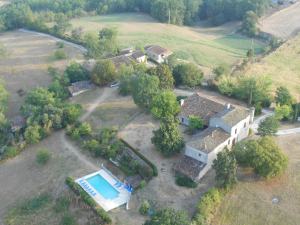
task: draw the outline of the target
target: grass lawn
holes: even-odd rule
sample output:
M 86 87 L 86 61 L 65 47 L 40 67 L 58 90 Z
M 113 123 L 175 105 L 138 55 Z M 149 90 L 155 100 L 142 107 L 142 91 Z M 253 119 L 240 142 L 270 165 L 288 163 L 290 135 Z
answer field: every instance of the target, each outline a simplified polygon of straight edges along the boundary
M 127 47 L 131 46 L 138 47 L 142 47 L 148 44 L 157 44 L 170 49 L 177 54 L 178 58 L 191 61 L 206 67 L 213 67 L 220 64 L 232 64 L 241 58 L 245 57 L 247 50 L 252 46 L 252 40 L 234 33 L 237 27 L 236 23 L 227 24 L 223 26 L 211 28 L 199 27 L 192 27 L 178 26 L 159 23 L 148 15 L 135 13 L 126 13 L 122 14 L 115 14 L 102 16 L 84 17 L 71 20 L 73 27 L 81 27 L 86 31 L 94 32 L 98 33 L 101 28 L 106 27 L 114 27 L 118 29 L 119 35 L 119 42 L 122 47 Z M 265 45 L 262 42 L 254 41 L 255 52 L 259 53 Z
M 287 172 L 282 177 L 268 181 L 246 181 L 240 182 L 234 190 L 226 196 L 222 204 L 213 224 L 218 225 L 270 225 L 295 225 L 299 224 L 300 218 L 300 176 L 299 172 L 300 166 L 300 153 L 299 149 L 300 139 L 300 135 L 287 136 L 277 137 L 277 141 L 289 158 L 289 166 Z M 279 204 L 273 204 L 271 200 L 275 197 L 279 199 Z
M 93 126 L 94 129 L 100 129 L 104 127 L 114 127 L 119 128 L 127 124 L 134 116 L 140 112 L 140 110 L 134 103 L 131 99 L 127 98 L 123 98 L 121 97 L 120 99 L 116 99 L 115 101 L 103 103 L 104 104 L 99 105 L 96 109 L 91 115 L 88 120 Z
M 267 75 L 271 77 L 273 81 L 275 87 L 279 86 L 283 86 L 288 87 L 295 97 L 300 97 L 300 34 L 298 36 L 282 45 L 278 50 L 266 57 L 260 62 L 250 66 L 251 67 L 247 69 L 246 74 L 258 76 L 263 75 Z

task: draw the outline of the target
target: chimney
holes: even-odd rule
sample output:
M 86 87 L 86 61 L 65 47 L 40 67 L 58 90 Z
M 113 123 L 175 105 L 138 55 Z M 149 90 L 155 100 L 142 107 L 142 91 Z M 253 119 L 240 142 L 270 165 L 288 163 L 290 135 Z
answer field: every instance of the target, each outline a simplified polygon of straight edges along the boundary
M 183 106 L 185 101 L 186 100 L 182 99 L 180 101 L 180 106 Z
M 231 104 L 229 103 L 228 102 L 225 106 L 228 111 L 231 107 Z

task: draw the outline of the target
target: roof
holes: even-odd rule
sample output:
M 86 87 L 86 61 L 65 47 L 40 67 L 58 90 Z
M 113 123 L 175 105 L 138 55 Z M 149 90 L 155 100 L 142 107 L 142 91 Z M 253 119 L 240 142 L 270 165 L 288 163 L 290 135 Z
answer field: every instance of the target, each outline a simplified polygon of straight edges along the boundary
M 184 117 L 188 118 L 190 116 L 197 116 L 202 118 L 207 125 L 208 123 L 210 118 L 214 116 L 218 113 L 224 110 L 225 107 L 224 104 L 217 102 L 201 96 L 200 95 L 199 93 L 196 93 L 185 99 L 183 104 L 181 108 L 181 111 L 179 115 L 180 117 Z
M 92 81 L 78 81 L 80 82 L 75 82 L 71 84 L 72 85 L 68 87 L 69 92 L 73 95 L 74 94 L 87 90 L 94 88 L 94 85 L 90 82 Z
M 145 56 L 144 52 L 143 52 L 139 50 L 135 51 L 134 51 L 131 56 L 132 58 L 137 59 L 142 57 Z
M 203 163 L 199 161 L 188 156 L 185 155 L 175 164 L 174 169 L 174 170 L 194 180 L 196 179 L 201 171 L 205 166 L 206 164 Z
M 225 142 L 230 138 L 230 134 L 220 128 L 216 128 L 210 127 L 205 130 L 198 135 L 194 136 L 192 140 L 187 143 L 187 146 L 189 146 L 202 152 L 209 153 L 213 151 L 220 145 Z
M 149 46 L 145 46 L 145 50 L 148 52 L 155 53 L 153 54 L 159 55 L 163 54 L 165 55 L 169 55 L 172 53 L 169 50 L 157 45 L 147 45 Z
M 114 64 L 117 69 L 121 67 L 121 65 L 126 65 L 128 66 L 132 64 L 132 59 L 130 59 L 130 57 L 123 55 L 119 56 L 118 56 L 111 58 L 108 59 L 111 60 Z
M 250 110 L 246 108 L 234 108 L 234 107 L 229 110 L 226 110 L 226 109 L 221 112 L 220 112 L 213 117 L 218 117 L 222 119 L 225 123 L 231 126 L 235 126 L 237 124 L 241 121 L 248 117 L 250 114 Z
M 26 119 L 24 117 L 20 116 L 17 116 L 13 118 L 13 120 L 12 118 L 10 122 L 12 130 L 14 130 L 14 131 L 19 129 L 25 127 L 26 123 Z
M 133 48 L 131 47 L 123 49 L 122 49 L 119 54 L 120 55 L 129 55 L 133 52 Z

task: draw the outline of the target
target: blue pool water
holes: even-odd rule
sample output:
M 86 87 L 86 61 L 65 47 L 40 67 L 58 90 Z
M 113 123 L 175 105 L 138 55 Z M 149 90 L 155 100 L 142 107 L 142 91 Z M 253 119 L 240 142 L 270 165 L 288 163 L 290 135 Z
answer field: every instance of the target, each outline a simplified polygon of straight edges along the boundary
M 104 179 L 101 175 L 98 174 L 94 176 L 87 179 L 86 179 L 89 184 L 100 194 L 106 199 L 113 199 L 117 197 L 119 193 L 113 186 Z

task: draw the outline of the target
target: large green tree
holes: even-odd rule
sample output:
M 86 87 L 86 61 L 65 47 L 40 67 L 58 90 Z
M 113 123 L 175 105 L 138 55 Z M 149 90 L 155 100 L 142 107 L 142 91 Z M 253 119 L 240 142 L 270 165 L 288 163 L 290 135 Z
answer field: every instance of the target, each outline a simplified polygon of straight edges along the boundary
M 186 213 L 182 211 L 175 211 L 174 209 L 170 208 L 166 208 L 156 212 L 151 218 L 151 219 L 145 222 L 144 225 L 189 225 L 190 223 L 190 222 Z
M 157 67 L 150 70 L 150 74 L 158 77 L 160 81 L 160 88 L 163 89 L 173 89 L 174 85 L 174 79 L 171 71 L 168 65 L 164 64 L 162 64 Z
M 251 37 L 254 37 L 258 35 L 259 31 L 259 30 L 257 26 L 258 20 L 259 19 L 255 12 L 251 11 L 247 11 L 243 19 L 242 28 L 242 32 L 247 35 Z
M 279 127 L 279 123 L 278 119 L 274 116 L 270 116 L 272 117 L 268 117 L 262 121 L 259 125 L 258 131 L 260 135 L 265 136 L 272 136 L 276 135 L 277 132 Z
M 271 137 L 264 137 L 258 141 L 259 146 L 256 150 L 253 162 L 253 166 L 256 172 L 261 176 L 267 178 L 271 178 L 279 175 L 282 174 L 287 167 L 288 161 L 288 159 L 286 155 L 284 155 L 282 151 Z
M 108 84 L 116 80 L 118 74 L 117 74 L 115 66 L 111 60 L 101 60 L 97 62 L 92 72 L 91 77 L 92 81 L 96 84 L 100 86 L 103 86 Z
M 281 86 L 276 89 L 276 93 L 275 100 L 278 105 L 291 105 L 293 102 L 293 98 L 290 93 L 288 89 L 285 87 Z
M 151 142 L 155 145 L 156 149 L 166 156 L 171 156 L 175 154 L 180 152 L 183 149 L 184 145 L 184 141 L 179 130 L 177 121 L 175 118 L 171 117 L 172 118 L 167 118 L 163 120 L 160 124 L 160 128 L 158 130 L 154 131 L 153 132 L 154 136 L 152 137 Z
M 117 37 L 118 32 L 117 31 L 115 28 L 109 28 L 107 27 L 100 30 L 99 35 L 99 42 L 100 48 L 103 54 L 113 54 L 117 53 L 118 48 Z
M 177 115 L 179 113 L 180 109 L 179 105 L 177 101 L 176 95 L 171 91 L 163 91 L 153 97 L 153 99 L 151 107 L 151 112 L 153 115 L 154 116 L 159 119 L 163 119 L 173 117 Z
M 203 79 L 203 73 L 200 68 L 199 68 L 195 65 L 191 63 L 186 63 L 182 64 L 176 65 L 173 71 L 173 75 L 175 80 L 176 86 L 182 85 L 190 87 L 193 87 L 200 86 Z
M 217 154 L 217 159 L 214 160 L 213 165 L 213 169 L 215 170 L 216 174 L 216 179 L 215 177 L 218 186 L 223 188 L 228 189 L 232 188 L 237 182 L 237 162 L 233 153 L 226 148 L 226 149 Z
M 151 76 L 147 74 L 139 74 L 132 79 L 132 94 L 135 104 L 142 108 L 150 110 L 151 109 L 152 101 L 154 97 L 159 91 L 159 81 L 158 77 L 154 76 Z

